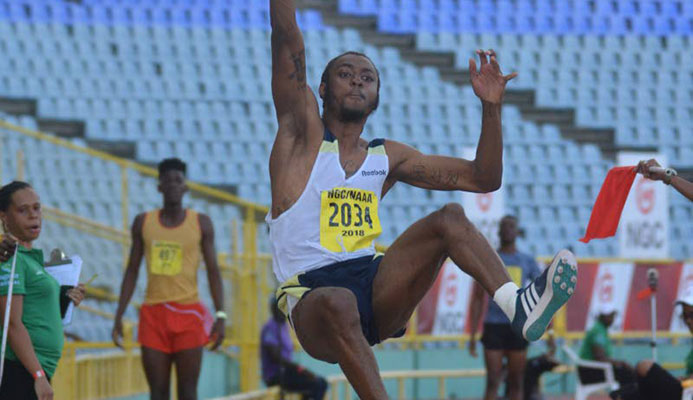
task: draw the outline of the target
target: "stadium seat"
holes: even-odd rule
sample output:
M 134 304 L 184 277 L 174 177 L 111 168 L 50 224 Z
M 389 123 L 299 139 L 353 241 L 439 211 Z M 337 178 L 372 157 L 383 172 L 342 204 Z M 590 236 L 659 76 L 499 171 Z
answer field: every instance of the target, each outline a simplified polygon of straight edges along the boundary
M 601 392 L 609 392 L 619 389 L 619 384 L 615 379 L 613 367 L 610 363 L 587 360 L 580 359 L 578 355 L 569 347 L 567 346 L 563 346 L 563 350 L 576 368 L 581 367 L 603 370 L 605 377 L 604 382 L 588 384 L 583 384 L 580 379 L 576 369 L 576 385 L 575 400 L 586 400 L 590 394 Z

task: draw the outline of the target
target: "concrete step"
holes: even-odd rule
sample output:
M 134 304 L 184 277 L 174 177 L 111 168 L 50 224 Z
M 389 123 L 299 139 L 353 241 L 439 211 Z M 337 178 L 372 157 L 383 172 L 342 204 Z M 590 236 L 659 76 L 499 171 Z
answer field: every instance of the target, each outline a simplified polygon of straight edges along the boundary
M 453 53 L 445 52 L 421 51 L 413 49 L 400 49 L 401 53 L 402 59 L 409 61 L 419 66 L 432 66 L 440 68 L 449 68 L 454 67 L 455 57 Z
M 361 33 L 364 41 L 372 45 L 376 46 L 385 47 L 383 46 L 396 47 L 402 49 L 415 49 L 416 40 L 414 35 L 383 34 L 374 30 L 372 31 L 365 31 Z
M 0 110 L 8 114 L 15 115 L 31 115 L 35 116 L 37 111 L 37 105 L 35 99 L 25 98 L 18 98 L 0 97 Z
M 44 118 L 38 118 L 37 120 L 38 130 L 44 132 L 49 132 L 64 138 L 85 138 L 85 125 L 84 121 L 74 120 L 68 120 Z
M 325 13 L 323 16 L 323 24 L 331 26 L 341 29 L 344 28 L 350 28 L 360 30 L 375 31 L 377 27 L 377 18 L 373 17 L 350 16 L 338 15 L 331 15 L 331 13 Z
M 448 67 L 439 68 L 439 72 L 441 77 L 444 81 L 450 82 L 456 84 L 460 86 L 469 85 L 471 84 L 471 79 L 468 70 L 460 70 L 450 66 Z
M 529 106 L 523 106 L 519 103 L 521 113 L 525 119 L 533 121 L 538 124 L 547 123 L 556 124 L 560 126 L 574 126 L 574 109 L 558 109 Z
M 105 152 L 115 156 L 134 160 L 136 153 L 136 146 L 134 142 L 126 141 L 113 141 L 89 139 L 86 141 L 91 148 Z
M 522 108 L 534 107 L 535 103 L 535 92 L 531 90 L 506 89 L 504 96 L 504 103 L 516 105 Z

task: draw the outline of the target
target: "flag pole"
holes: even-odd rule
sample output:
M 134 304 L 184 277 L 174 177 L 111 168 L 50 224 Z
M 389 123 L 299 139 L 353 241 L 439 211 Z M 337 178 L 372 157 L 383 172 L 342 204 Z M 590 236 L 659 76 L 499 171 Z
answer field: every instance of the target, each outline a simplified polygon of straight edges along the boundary
M 656 268 L 650 268 L 647 272 L 648 285 L 651 292 L 650 300 L 651 316 L 651 341 L 652 357 L 655 362 L 657 361 L 657 344 L 656 340 L 657 322 L 657 306 L 656 297 L 658 282 L 658 272 Z
M 0 355 L 0 383 L 1 385 L 4 371 L 4 365 L 6 349 L 11 307 L 14 279 L 19 242 L 16 242 L 9 278 L 9 284 L 5 309 L 4 316 L 2 339 Z
M 651 314 L 651 326 L 652 340 L 651 338 L 652 357 L 653 361 L 657 362 L 657 353 L 656 330 L 657 326 L 656 305 L 656 292 L 654 292 L 650 298 Z

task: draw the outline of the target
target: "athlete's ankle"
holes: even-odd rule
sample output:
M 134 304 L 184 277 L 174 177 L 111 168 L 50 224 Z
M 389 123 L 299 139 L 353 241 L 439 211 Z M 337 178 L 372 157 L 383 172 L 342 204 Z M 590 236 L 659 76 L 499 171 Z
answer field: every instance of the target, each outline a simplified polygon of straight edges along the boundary
M 515 315 L 517 295 L 519 288 L 513 281 L 509 281 L 496 290 L 493 296 L 493 299 L 503 311 L 510 320 L 513 321 Z

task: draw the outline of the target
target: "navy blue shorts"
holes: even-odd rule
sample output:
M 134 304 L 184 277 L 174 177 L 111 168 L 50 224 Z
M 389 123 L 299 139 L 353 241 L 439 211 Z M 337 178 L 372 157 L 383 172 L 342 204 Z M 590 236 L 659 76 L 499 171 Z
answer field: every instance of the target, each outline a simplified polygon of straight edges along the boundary
M 298 276 L 300 285 L 309 289 L 302 298 L 308 295 L 312 290 L 322 287 L 340 287 L 348 289 L 356 296 L 362 331 L 369 344 L 372 346 L 380 342 L 379 335 L 372 306 L 372 291 L 373 281 L 383 256 L 378 255 L 361 257 L 328 265 L 302 274 Z M 400 337 L 404 335 L 405 328 L 395 333 L 392 337 Z
M 526 350 L 529 344 L 525 339 L 515 333 L 509 323 L 484 323 L 481 341 L 485 349 L 494 350 Z

